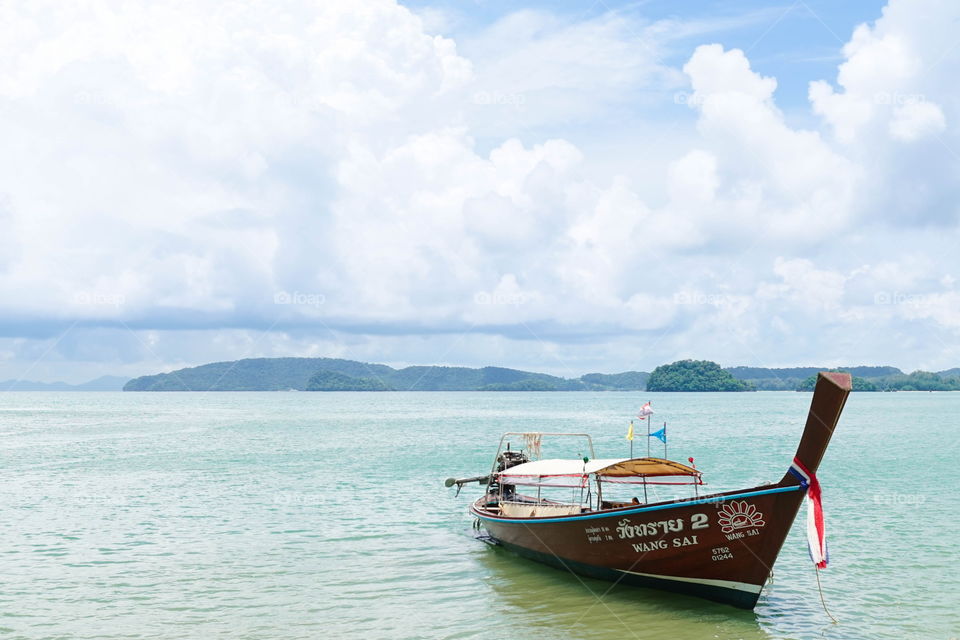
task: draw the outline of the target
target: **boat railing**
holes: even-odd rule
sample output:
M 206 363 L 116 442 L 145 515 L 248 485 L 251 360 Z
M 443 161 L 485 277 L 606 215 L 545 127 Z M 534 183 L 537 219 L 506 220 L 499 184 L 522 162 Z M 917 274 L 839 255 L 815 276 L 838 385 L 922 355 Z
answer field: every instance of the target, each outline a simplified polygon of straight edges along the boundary
M 507 438 L 518 436 L 526 438 L 531 437 L 543 438 L 544 437 L 578 437 L 586 439 L 589 450 L 589 455 L 591 459 L 596 458 L 591 436 L 585 433 L 565 432 L 506 432 L 501 437 L 494 460 L 492 472 L 494 471 L 498 460 L 503 450 L 504 443 Z
M 562 432 L 506 432 L 501 436 L 496 453 L 494 457 L 487 483 L 487 492 L 489 493 L 491 485 L 494 481 L 496 477 L 498 463 L 503 452 L 504 442 L 511 437 L 521 436 L 526 440 L 536 441 L 538 450 L 540 441 L 544 436 L 551 437 L 578 437 L 586 439 L 589 450 L 589 457 L 592 459 L 596 457 L 591 436 L 586 433 Z M 509 449 L 509 441 L 507 445 Z

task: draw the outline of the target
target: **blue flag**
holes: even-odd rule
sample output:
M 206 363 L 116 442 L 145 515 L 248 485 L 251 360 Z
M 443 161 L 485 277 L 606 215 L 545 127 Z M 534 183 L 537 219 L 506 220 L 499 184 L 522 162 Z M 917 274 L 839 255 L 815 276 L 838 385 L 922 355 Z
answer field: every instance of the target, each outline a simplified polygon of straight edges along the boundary
M 650 437 L 655 437 L 661 440 L 665 445 L 667 442 L 667 438 L 665 428 L 663 428 L 655 432 L 649 434 Z

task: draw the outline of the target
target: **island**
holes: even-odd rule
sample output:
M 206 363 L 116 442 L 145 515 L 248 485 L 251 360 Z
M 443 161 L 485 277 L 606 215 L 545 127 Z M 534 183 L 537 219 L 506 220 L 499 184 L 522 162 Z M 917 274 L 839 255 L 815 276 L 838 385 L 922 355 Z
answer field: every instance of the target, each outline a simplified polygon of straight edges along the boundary
M 645 389 L 648 372 L 632 371 L 615 374 L 588 374 L 579 378 L 570 379 L 546 374 L 499 367 L 476 368 L 439 366 L 413 366 L 397 369 L 386 365 L 334 358 L 257 358 L 228 362 L 220 362 L 135 378 L 124 385 L 124 391 L 636 391 Z
M 960 376 L 956 373 L 949 375 L 949 371 L 938 373 L 923 371 L 915 371 L 908 375 L 901 372 L 871 379 L 855 376 L 853 378 L 853 391 L 879 392 L 886 391 L 960 391 Z M 810 376 L 802 381 L 797 387 L 796 391 L 812 391 L 815 384 L 815 376 Z M 839 368 L 833 371 L 841 371 Z
M 919 371 L 907 374 L 895 367 L 881 366 L 763 368 L 742 366 L 722 368 L 718 363 L 706 360 L 683 360 L 659 366 L 651 373 L 635 370 L 618 373 L 589 373 L 576 378 L 566 378 L 543 373 L 491 366 L 478 368 L 449 366 L 421 365 L 396 368 L 382 364 L 335 358 L 288 358 L 256 358 L 213 363 L 135 378 L 123 385 L 123 391 L 300 391 L 323 392 L 350 391 L 480 391 L 499 392 L 546 391 L 646 391 L 669 392 L 707 391 L 736 392 L 759 390 L 811 390 L 817 372 L 826 370 L 843 371 L 854 375 L 854 391 L 960 390 L 960 369 L 949 369 L 938 373 Z
M 671 364 L 658 366 L 651 374 L 647 383 L 647 391 L 686 392 L 736 392 L 755 391 L 755 387 L 749 383 L 737 379 L 729 372 L 723 369 L 715 362 L 704 360 L 681 360 Z

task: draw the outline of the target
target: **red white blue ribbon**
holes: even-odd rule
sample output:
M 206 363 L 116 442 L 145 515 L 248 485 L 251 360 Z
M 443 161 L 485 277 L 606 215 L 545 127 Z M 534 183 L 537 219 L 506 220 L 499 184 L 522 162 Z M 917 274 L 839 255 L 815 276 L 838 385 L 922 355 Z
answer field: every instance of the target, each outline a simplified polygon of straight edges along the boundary
M 829 558 L 825 535 L 825 527 L 821 497 L 821 488 L 815 473 L 808 470 L 798 458 L 794 458 L 790 470 L 807 490 L 808 507 L 807 512 L 807 538 L 810 555 L 817 568 L 826 568 Z

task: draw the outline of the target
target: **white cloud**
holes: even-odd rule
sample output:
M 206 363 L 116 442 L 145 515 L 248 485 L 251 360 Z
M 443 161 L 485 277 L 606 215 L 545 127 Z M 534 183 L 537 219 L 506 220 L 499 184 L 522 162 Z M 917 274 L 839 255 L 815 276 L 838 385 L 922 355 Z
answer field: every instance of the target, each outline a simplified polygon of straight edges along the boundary
M 693 150 L 675 162 L 671 164 L 669 172 L 668 192 L 672 203 L 688 203 L 694 206 L 702 205 L 712 202 L 719 186 L 719 179 L 717 175 L 717 159 L 713 154 L 702 150 Z
M 810 97 L 814 110 L 830 124 L 841 141 L 849 143 L 860 137 L 876 135 L 878 126 L 886 125 L 889 136 L 904 142 L 913 142 L 944 131 L 947 118 L 934 96 L 944 93 L 943 84 L 956 60 L 941 36 L 951 32 L 944 27 L 960 17 L 960 9 L 954 5 L 933 0 L 915 3 L 892 0 L 874 25 L 859 25 L 843 50 L 845 60 L 838 68 L 837 82 L 843 91 L 838 93 L 825 81 L 811 82 Z
M 781 283 L 775 287 L 780 297 L 785 297 L 802 307 L 830 312 L 838 310 L 844 294 L 847 277 L 840 273 L 816 268 L 811 261 L 803 259 L 789 259 L 777 258 L 772 271 L 781 278 Z
M 614 12 L 570 23 L 543 11 L 520 10 L 506 16 L 481 33 L 466 39 L 461 49 L 474 61 L 475 87 L 469 118 L 473 127 L 482 134 L 497 136 L 516 134 L 525 129 L 559 125 L 569 129 L 573 123 L 597 120 L 635 106 L 644 96 L 644 90 L 667 91 L 682 84 L 682 74 L 660 62 L 662 43 L 666 36 L 655 24 L 643 24 Z
M 13 365 L 50 346 L 48 337 L 79 319 L 81 335 L 115 346 L 103 355 L 130 369 L 157 351 L 168 365 L 253 354 L 324 354 L 401 362 L 510 360 L 536 368 L 540 358 L 563 360 L 562 369 L 650 366 L 675 356 L 714 357 L 735 365 L 774 352 L 803 361 L 838 352 L 866 362 L 891 331 L 910 322 L 948 332 L 957 330 L 951 239 L 956 233 L 956 158 L 943 150 L 956 144 L 953 77 L 960 60 L 922 34 L 944 35 L 951 6 L 934 4 L 918 14 L 895 0 L 876 24 L 855 30 L 835 82 L 810 85 L 811 110 L 823 118 L 823 131 L 797 128 L 777 105 L 777 79 L 754 71 L 745 52 L 715 44 L 698 46 L 681 70 L 663 63 L 664 23 L 644 23 L 613 12 L 574 23 L 543 12 L 517 12 L 461 43 L 428 32 L 451 17 L 424 13 L 429 22 L 389 0 L 313 4 L 290 0 L 269 5 L 105 3 L 98 8 L 18 3 L 0 24 L 0 109 L 5 153 L 0 158 L 0 296 L 7 336 L 27 343 L 2 344 Z M 619 141 L 625 157 L 600 157 L 564 136 L 542 134 L 572 124 L 609 135 L 618 113 L 643 111 L 655 95 L 668 96 L 688 82 L 694 127 L 678 105 L 676 132 L 651 114 L 649 127 L 663 134 Z M 877 305 L 874 298 L 887 290 L 931 296 L 928 307 Z M 92 362 L 95 348 L 74 343 L 53 349 Z M 817 344 L 809 334 L 827 314 L 831 324 Z M 201 348 L 203 328 L 228 328 Z M 437 337 L 469 330 L 472 337 L 460 342 Z M 907 244 L 902 228 L 917 229 Z
M 890 133 L 893 137 L 906 142 L 911 142 L 932 134 L 940 133 L 945 127 L 945 117 L 940 107 L 932 103 L 920 102 L 911 102 L 895 107 L 889 126 Z
M 697 126 L 717 160 L 717 173 L 725 178 L 714 201 L 705 207 L 722 226 L 753 235 L 759 230 L 765 242 L 816 242 L 835 233 L 849 223 L 855 214 L 854 194 L 859 180 L 858 168 L 823 141 L 817 132 L 792 129 L 772 101 L 777 82 L 752 71 L 744 54 L 738 50 L 725 51 L 720 45 L 706 45 L 697 48 L 684 70 L 689 74 L 694 92 L 689 104 L 701 113 Z

